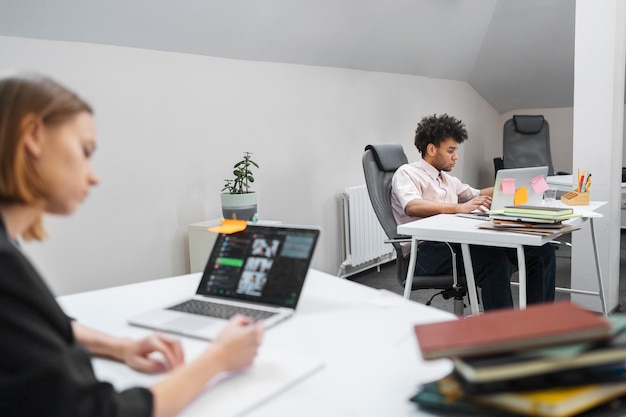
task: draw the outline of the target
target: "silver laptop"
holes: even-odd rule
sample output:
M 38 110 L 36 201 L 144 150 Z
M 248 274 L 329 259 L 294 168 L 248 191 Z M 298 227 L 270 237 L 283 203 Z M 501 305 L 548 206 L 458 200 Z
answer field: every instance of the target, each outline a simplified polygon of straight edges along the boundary
M 502 179 L 514 179 L 515 190 L 525 186 L 527 190 L 528 201 L 523 204 L 538 206 L 542 205 L 543 196 L 543 192 L 535 193 L 532 182 L 537 177 L 542 176 L 544 181 L 548 173 L 548 166 L 541 166 L 537 167 L 532 167 L 505 169 L 501 169 L 497 171 L 491 207 L 491 211 L 502 210 L 506 206 L 514 205 L 514 194 L 505 194 L 502 189 Z M 490 220 L 488 211 L 484 213 L 467 213 L 457 214 L 458 216 L 467 217 L 485 220 Z
M 213 248 L 195 296 L 163 308 L 150 311 L 128 319 L 129 324 L 209 340 L 215 338 L 234 314 L 241 314 L 263 321 L 266 329 L 291 316 L 295 311 L 313 255 L 320 232 L 318 227 L 275 225 L 267 226 L 249 225 L 245 230 L 232 234 L 219 234 Z

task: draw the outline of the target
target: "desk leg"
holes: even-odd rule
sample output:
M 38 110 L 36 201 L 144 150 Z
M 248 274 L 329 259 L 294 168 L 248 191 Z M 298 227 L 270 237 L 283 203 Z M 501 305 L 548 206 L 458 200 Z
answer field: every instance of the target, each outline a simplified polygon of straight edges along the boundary
M 473 315 L 479 315 L 479 310 L 477 293 L 470 252 L 468 244 L 461 244 L 464 266 L 465 267 L 466 283 L 470 301 L 470 307 Z
M 519 308 L 522 309 L 526 308 L 527 300 L 526 270 L 526 264 L 525 259 L 524 248 L 521 244 L 517 248 L 518 267 L 519 277 Z
M 413 281 L 416 262 L 418 241 L 414 236 L 411 240 L 411 247 L 410 254 L 409 263 L 407 271 L 407 276 L 405 282 L 404 294 L 404 298 L 409 299 L 411 294 L 412 286 L 412 281 Z
M 598 291 L 601 303 L 603 315 L 605 318 L 608 315 L 606 301 L 604 295 L 604 288 L 602 276 L 601 271 L 600 262 L 598 253 L 594 225 L 594 220 L 592 216 L 590 219 L 590 228 L 595 260 L 597 277 L 598 281 Z

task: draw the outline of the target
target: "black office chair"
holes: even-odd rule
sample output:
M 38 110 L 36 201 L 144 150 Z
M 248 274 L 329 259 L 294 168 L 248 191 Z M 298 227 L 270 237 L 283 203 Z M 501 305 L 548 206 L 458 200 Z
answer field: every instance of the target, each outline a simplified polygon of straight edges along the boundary
M 368 193 L 375 213 L 388 238 L 386 242 L 392 244 L 396 252 L 396 272 L 399 283 L 404 287 L 406 281 L 409 259 L 404 257 L 400 243 L 410 241 L 410 237 L 397 234 L 397 224 L 392 212 L 391 201 L 391 180 L 397 168 L 409 162 L 400 144 L 379 144 L 366 146 L 362 161 Z M 463 298 L 466 293 L 466 289 L 463 283 L 459 282 L 456 271 L 456 255 L 450 247 L 452 253 L 453 275 L 439 275 L 419 276 L 415 277 L 412 283 L 412 290 L 425 289 L 437 289 L 442 290 L 433 296 L 427 303 L 428 306 L 435 296 L 441 294 L 445 299 L 454 298 L 454 311 L 456 315 L 462 316 L 464 307 Z
M 515 115 L 505 122 L 503 128 L 503 156 L 494 158 L 494 171 L 504 168 L 517 168 L 537 166 L 548 166 L 548 176 L 555 175 L 551 154 L 549 122 L 542 115 Z M 568 173 L 558 171 L 556 175 L 566 174 Z
M 503 156 L 500 158 L 494 158 L 494 171 L 496 172 L 500 169 L 531 167 L 534 166 L 548 166 L 548 175 L 565 175 L 569 173 L 560 171 L 555 173 L 553 166 L 551 154 L 549 122 L 542 115 L 515 115 L 505 122 L 503 128 Z M 564 241 L 553 241 L 557 248 L 561 245 L 571 247 L 571 243 Z

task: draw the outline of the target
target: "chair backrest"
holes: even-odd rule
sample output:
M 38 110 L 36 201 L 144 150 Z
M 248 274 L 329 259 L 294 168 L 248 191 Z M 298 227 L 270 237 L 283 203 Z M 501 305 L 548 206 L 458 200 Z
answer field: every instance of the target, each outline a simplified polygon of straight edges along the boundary
M 388 238 L 392 239 L 398 237 L 396 220 L 393 215 L 391 204 L 391 181 L 394 173 L 401 165 L 409 163 L 401 144 L 375 144 L 366 146 L 365 151 L 362 157 L 362 161 L 366 183 L 367 190 L 375 213 Z
M 548 175 L 554 175 L 554 171 L 551 154 L 549 124 L 542 115 L 515 115 L 504 123 L 503 132 L 503 168 L 517 168 L 537 166 L 549 166 Z

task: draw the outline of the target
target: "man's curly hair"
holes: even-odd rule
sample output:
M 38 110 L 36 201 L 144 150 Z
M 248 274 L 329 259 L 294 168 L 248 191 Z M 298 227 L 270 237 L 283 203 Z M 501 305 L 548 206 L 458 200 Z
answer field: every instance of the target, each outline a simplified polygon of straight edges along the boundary
M 418 123 L 415 134 L 415 145 L 421 154 L 425 155 L 428 144 L 432 143 L 438 148 L 440 144 L 444 139 L 452 137 L 459 145 L 468 138 L 464 122 L 446 114 L 440 116 L 434 115 L 425 117 Z

